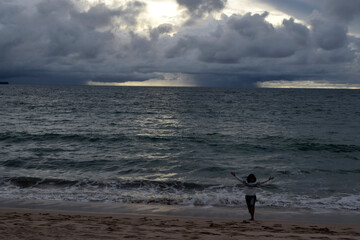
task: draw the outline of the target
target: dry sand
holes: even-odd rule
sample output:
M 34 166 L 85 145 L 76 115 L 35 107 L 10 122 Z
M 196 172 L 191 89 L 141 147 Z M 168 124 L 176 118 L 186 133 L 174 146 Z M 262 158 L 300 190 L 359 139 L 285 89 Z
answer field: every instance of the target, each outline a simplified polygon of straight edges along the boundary
M 242 220 L 199 218 L 168 216 L 123 214 L 108 214 L 68 212 L 62 211 L 50 211 L 14 209 L 0 209 L 0 239 L 12 240 L 19 239 L 78 239 L 160 239 L 205 239 L 209 240 L 216 239 L 316 239 L 344 239 L 342 240 L 360 239 L 360 225 L 323 224 L 273 221 L 257 221 L 251 222 Z

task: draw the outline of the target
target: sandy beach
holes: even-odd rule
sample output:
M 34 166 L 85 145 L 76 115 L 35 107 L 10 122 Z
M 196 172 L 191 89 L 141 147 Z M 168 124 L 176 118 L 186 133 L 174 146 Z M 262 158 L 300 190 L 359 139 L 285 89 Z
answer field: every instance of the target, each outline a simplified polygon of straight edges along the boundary
M 43 210 L 14 209 L 0 209 L 0 238 L 3 239 L 298 239 L 360 239 L 360 226 L 356 225 L 328 224 L 323 224 L 298 222 L 262 220 L 252 222 L 244 220 L 236 219 L 196 218 L 192 217 L 176 216 L 147 215 L 139 214 L 111 214 L 76 212 Z

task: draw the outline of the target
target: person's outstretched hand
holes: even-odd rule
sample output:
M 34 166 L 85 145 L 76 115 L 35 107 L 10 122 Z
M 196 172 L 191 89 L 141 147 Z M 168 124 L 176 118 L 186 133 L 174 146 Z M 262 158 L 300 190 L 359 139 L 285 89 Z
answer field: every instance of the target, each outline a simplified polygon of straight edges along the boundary
M 235 173 L 233 172 L 231 172 L 231 175 L 235 176 Z

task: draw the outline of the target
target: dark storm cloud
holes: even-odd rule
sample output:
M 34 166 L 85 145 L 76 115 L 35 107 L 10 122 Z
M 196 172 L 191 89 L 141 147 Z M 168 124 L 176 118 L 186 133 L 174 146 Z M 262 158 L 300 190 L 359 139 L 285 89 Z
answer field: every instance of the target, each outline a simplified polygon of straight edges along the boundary
M 339 21 L 345 22 L 348 24 L 348 28 L 353 32 L 360 34 L 360 0 L 319 0 L 315 1 L 311 0 L 294 0 L 290 1 L 286 0 L 255 0 L 271 6 L 285 13 L 303 21 L 309 23 L 310 17 L 313 12 L 318 12 L 330 19 L 333 18 Z
M 279 80 L 304 80 L 325 79 L 333 81 L 344 79 L 349 82 L 358 82 L 360 41 L 356 36 L 350 36 L 345 21 L 336 21 L 334 17 L 320 12 L 314 13 L 308 18 L 307 25 L 297 22 L 294 18 L 284 19 L 281 25 L 275 26 L 266 20 L 270 13 L 234 15 L 230 16 L 223 15 L 220 20 L 208 15 L 224 8 L 226 1 L 177 1 L 186 8 L 189 15 L 196 18 L 200 24 L 177 26 L 166 23 L 155 26 L 149 26 L 140 32 L 138 25 L 142 27 L 147 24 L 138 20 L 145 9 L 146 4 L 136 1 L 111 7 L 101 3 L 89 6 L 85 9 L 75 1 L 67 0 L 37 0 L 38 4 L 26 5 L 22 1 L 0 1 L 0 78 L 19 83 L 38 83 L 83 84 L 88 81 L 109 82 L 143 81 L 151 79 L 165 79 L 164 73 L 175 75 L 179 73 L 202 86 L 251 86 L 260 81 Z
M 173 31 L 173 25 L 169 24 L 162 24 L 157 27 L 151 30 L 150 33 L 150 38 L 153 40 L 157 41 L 162 34 L 171 33 L 169 32 Z
M 325 10 L 331 15 L 335 16 L 340 19 L 342 20 L 349 21 L 353 20 L 355 18 L 359 18 L 360 16 L 360 1 L 358 0 L 345 0 L 347 1 L 341 0 L 328 0 L 326 1 L 325 2 Z
M 58 1 L 52 0 L 47 0 L 41 2 L 36 6 L 39 14 L 47 16 L 54 15 L 68 14 L 69 12 L 74 6 L 72 3 L 72 2 L 65 0 Z
M 225 8 L 225 7 L 227 0 L 177 0 L 177 3 L 182 7 L 186 8 L 189 19 L 186 23 L 187 25 L 191 25 L 192 24 L 197 20 L 211 13 L 220 11 Z
M 329 20 L 320 15 L 314 16 L 311 21 L 311 28 L 296 22 L 292 19 L 285 19 L 282 25 L 275 27 L 266 21 L 267 13 L 258 14 L 233 15 L 222 20 L 221 24 L 217 23 L 217 28 L 207 34 L 184 34 L 178 37 L 176 44 L 169 48 L 166 53 L 167 58 L 184 59 L 189 56 L 194 56 L 200 62 L 208 63 L 214 66 L 222 66 L 223 75 L 228 77 L 223 79 L 223 84 L 228 83 L 234 85 L 244 83 L 282 79 L 292 80 L 321 78 L 332 79 L 342 75 L 346 72 L 344 66 L 355 63 L 356 57 L 355 50 L 349 47 L 349 39 L 346 26 L 341 23 Z M 218 81 L 221 69 L 213 79 L 208 75 L 197 74 L 195 77 L 204 83 L 204 75 L 208 79 L 208 83 Z M 211 70 L 216 72 L 216 67 Z
M 140 2 L 131 2 L 127 3 L 125 8 L 121 6 L 116 8 L 111 9 L 104 4 L 100 3 L 92 7 L 86 12 L 80 12 L 74 11 L 71 13 L 72 17 L 80 22 L 84 25 L 92 28 L 103 27 L 109 26 L 113 18 L 119 18 L 123 21 L 128 25 L 136 25 L 137 21 L 136 16 L 144 10 L 145 4 Z
M 247 57 L 270 58 L 281 58 L 288 57 L 292 55 L 301 48 L 305 48 L 309 40 L 309 31 L 305 26 L 295 23 L 293 19 L 285 20 L 281 28 L 274 28 L 273 25 L 266 21 L 267 13 L 253 15 L 249 13 L 244 15 L 234 15 L 228 18 L 223 25 L 218 26 L 217 30 L 208 35 L 200 37 L 193 35 L 187 35 L 179 39 L 176 45 L 169 49 L 166 56 L 170 58 L 185 55 L 188 51 L 196 49 L 199 53 L 199 60 L 206 62 L 227 63 L 237 63 L 242 59 Z
M 186 7 L 189 12 L 197 15 L 202 16 L 206 13 L 210 13 L 216 11 L 222 10 L 225 7 L 227 0 L 177 0 L 177 3 L 181 6 L 182 6 Z
M 329 0 L 324 2 L 324 11 L 327 15 L 332 17 L 339 21 L 345 22 L 347 24 L 350 31 L 359 35 L 360 33 L 360 1 L 356 0 L 348 0 L 344 1 L 338 0 Z
M 136 25 L 138 15 L 144 10 L 145 4 L 137 1 L 112 9 L 102 4 L 95 5 L 86 10 L 80 10 L 71 0 L 45 0 L 39 2 L 33 9 L 16 3 L 6 2 L 0 3 L 0 24 L 0 63 L 3 69 L 2 76 L 6 78 L 4 69 L 21 69 L 21 71 L 14 70 L 10 77 L 15 78 L 14 73 L 15 72 L 23 79 L 27 75 L 32 78 L 32 71 L 43 69 L 44 77 L 49 70 L 59 77 L 51 77 L 55 81 L 62 75 L 67 75 L 67 72 L 73 72 L 77 80 L 82 73 L 91 72 L 94 66 L 101 66 L 97 63 L 103 62 L 116 47 L 115 35 L 112 29 L 115 25 L 130 28 Z M 85 79 L 94 75 L 80 78 Z
M 32 16 L 23 11 L 11 16 L 7 18 L 11 23 L 7 24 L 2 21 L 3 27 L 1 30 L 2 40 L 0 47 L 5 53 L 11 53 L 12 58 L 25 58 L 24 60 L 36 51 L 38 56 L 67 56 L 71 54 L 83 58 L 95 58 L 103 48 L 103 44 L 107 42 L 113 38 L 113 34 L 108 31 L 97 31 L 86 28 L 90 25 L 97 26 L 104 24 L 104 18 L 99 17 L 94 19 L 89 23 L 85 23 L 81 20 L 88 15 L 93 16 L 94 9 L 98 9 L 99 5 L 91 8 L 86 12 L 79 13 L 75 11 L 75 6 L 69 1 L 63 0 L 61 1 L 50 0 L 41 2 L 37 6 L 37 10 Z M 8 8 L 12 9 L 15 7 L 10 5 L 7 6 L 1 5 L 1 9 L 6 10 Z M 20 52 L 24 53 L 20 56 Z M 110 14 L 109 18 L 113 17 Z M 3 60 L 10 60 L 6 58 Z
M 330 50 L 340 48 L 344 46 L 347 40 L 347 27 L 338 22 L 320 19 L 318 18 L 319 19 L 314 19 L 311 21 L 313 34 L 317 44 L 321 48 L 326 50 Z

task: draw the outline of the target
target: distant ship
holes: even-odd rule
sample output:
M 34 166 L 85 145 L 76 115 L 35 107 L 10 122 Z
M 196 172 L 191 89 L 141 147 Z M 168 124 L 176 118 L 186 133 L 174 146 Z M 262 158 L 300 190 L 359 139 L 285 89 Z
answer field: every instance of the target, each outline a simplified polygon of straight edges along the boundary
M 9 82 L 0 82 L 0 84 L 9 84 Z

